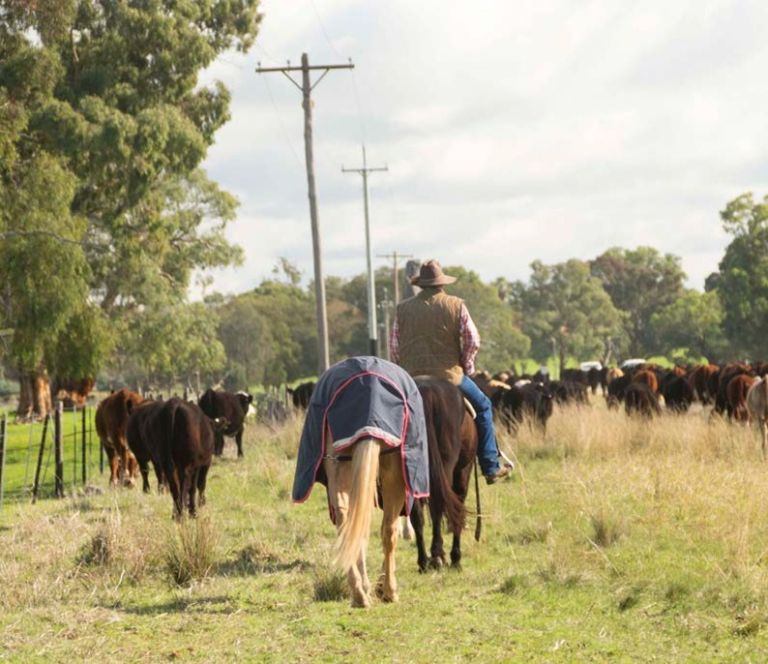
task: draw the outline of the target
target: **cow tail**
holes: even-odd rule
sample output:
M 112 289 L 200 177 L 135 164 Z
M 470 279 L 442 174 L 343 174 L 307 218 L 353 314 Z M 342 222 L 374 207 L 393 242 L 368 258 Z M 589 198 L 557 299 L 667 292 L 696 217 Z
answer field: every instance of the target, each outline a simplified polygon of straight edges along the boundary
M 345 572 L 349 571 L 358 561 L 369 535 L 372 513 L 375 507 L 380 445 L 376 439 L 362 439 L 355 445 L 351 463 L 352 478 L 349 499 L 349 509 L 339 531 L 335 547 L 334 563 Z

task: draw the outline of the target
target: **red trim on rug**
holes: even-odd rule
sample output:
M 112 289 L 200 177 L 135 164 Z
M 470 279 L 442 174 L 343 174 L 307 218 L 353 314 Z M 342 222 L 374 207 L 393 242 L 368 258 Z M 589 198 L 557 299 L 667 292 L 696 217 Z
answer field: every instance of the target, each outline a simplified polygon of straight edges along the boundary
M 387 383 L 393 387 L 402 400 L 404 407 L 403 425 L 401 431 L 400 451 L 402 472 L 406 490 L 405 511 L 409 514 L 408 503 L 408 495 L 415 499 L 429 498 L 429 492 L 423 493 L 414 493 L 409 481 L 406 465 L 405 444 L 408 427 L 410 422 L 409 409 L 409 403 L 405 395 L 397 384 L 387 376 L 374 371 L 363 371 L 348 378 L 333 394 L 323 413 L 321 440 L 322 441 L 320 454 L 315 466 L 313 476 L 313 481 L 326 454 L 327 442 L 327 432 L 331 430 L 328 421 L 328 412 L 342 392 L 355 380 L 364 376 L 374 376 Z M 384 440 L 368 434 L 357 437 L 354 441 L 340 449 L 345 449 L 363 438 L 378 439 L 389 447 L 395 447 Z M 299 499 L 292 500 L 294 504 L 300 504 L 305 502 L 311 494 L 315 481 L 313 482 L 305 495 Z M 334 509 L 330 505 L 330 496 L 328 496 L 330 510 Z

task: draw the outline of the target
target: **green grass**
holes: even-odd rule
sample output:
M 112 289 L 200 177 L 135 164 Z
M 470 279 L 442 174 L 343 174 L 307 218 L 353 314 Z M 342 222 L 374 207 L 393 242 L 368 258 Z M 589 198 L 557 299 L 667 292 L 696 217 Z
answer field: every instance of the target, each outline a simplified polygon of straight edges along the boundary
M 8 442 L 8 451 L 5 463 L 5 501 L 26 500 L 30 497 L 44 426 L 41 422 L 29 424 L 13 424 L 13 418 L 9 416 L 7 428 Z M 70 491 L 82 486 L 82 413 L 64 412 L 62 418 L 62 452 L 65 488 Z M 87 412 L 86 433 L 86 474 L 87 482 L 99 482 L 100 443 L 95 431 L 93 421 L 96 408 L 90 407 Z M 51 420 L 47 430 L 41 474 L 40 496 L 48 496 L 53 494 L 54 474 L 53 420 Z M 105 459 L 106 473 L 109 469 Z
M 334 533 L 328 519 L 323 488 L 319 484 L 306 504 L 293 506 L 289 500 L 300 422 L 275 432 L 255 427 L 248 429 L 244 461 L 235 460 L 232 443 L 210 471 L 207 507 L 198 522 L 176 526 L 171 520 L 170 496 L 106 489 L 104 495 L 14 504 L 0 515 L 0 653 L 12 661 L 323 661 L 402 662 L 467 661 L 765 661 L 768 656 L 768 524 L 763 507 L 768 500 L 768 468 L 761 462 L 755 432 L 717 422 L 709 424 L 705 413 L 663 418 L 650 425 L 607 412 L 599 401 L 593 408 L 557 411 L 545 439 L 524 428 L 515 440 L 503 438 L 503 446 L 520 461 L 515 480 L 481 488 L 484 522 L 482 542 L 472 541 L 473 517 L 464 539 L 463 571 L 417 574 L 415 546 L 400 541 L 397 556 L 401 603 L 353 611 L 336 573 L 328 567 Z M 374 529 L 368 558 L 372 579 L 381 563 L 380 543 Z

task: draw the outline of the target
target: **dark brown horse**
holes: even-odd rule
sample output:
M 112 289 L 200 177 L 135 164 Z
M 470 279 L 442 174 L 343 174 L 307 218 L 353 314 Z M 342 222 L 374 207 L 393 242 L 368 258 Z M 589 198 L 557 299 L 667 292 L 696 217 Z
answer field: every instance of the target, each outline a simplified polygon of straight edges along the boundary
M 466 511 L 464 503 L 468 491 L 470 475 L 476 455 L 478 439 L 475 423 L 465 407 L 462 395 L 458 388 L 445 380 L 417 377 L 416 381 L 423 400 L 427 429 L 430 470 L 430 496 L 428 500 L 433 530 L 431 557 L 427 557 L 424 536 L 424 518 L 422 502 L 416 501 L 411 512 L 411 522 L 414 528 L 418 553 L 418 564 L 420 572 L 425 572 L 430 564 L 433 568 L 440 568 L 446 563 L 442 533 L 442 519 L 446 517 L 449 529 L 453 534 L 451 553 L 451 563 L 453 567 L 460 567 L 461 556 L 460 537 L 466 521 Z

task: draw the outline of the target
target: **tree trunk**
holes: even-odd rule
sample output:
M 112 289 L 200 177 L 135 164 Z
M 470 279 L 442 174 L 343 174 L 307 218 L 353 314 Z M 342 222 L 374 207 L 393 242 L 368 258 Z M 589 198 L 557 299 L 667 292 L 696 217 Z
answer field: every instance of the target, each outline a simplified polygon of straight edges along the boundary
M 40 367 L 35 371 L 19 371 L 20 397 L 16 416 L 23 419 L 32 419 L 43 418 L 52 411 L 52 403 L 50 383 L 48 374 L 44 367 Z

